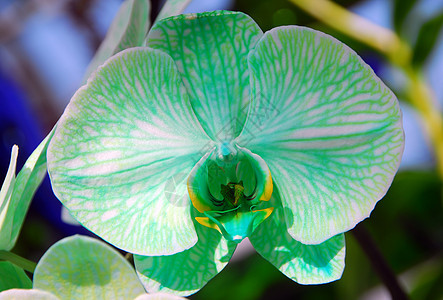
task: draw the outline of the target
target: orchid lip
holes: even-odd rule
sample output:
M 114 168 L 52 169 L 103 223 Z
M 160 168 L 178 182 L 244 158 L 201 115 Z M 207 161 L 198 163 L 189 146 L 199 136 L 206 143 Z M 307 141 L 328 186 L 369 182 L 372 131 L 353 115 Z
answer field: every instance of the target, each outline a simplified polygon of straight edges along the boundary
M 239 242 L 249 235 L 272 213 L 273 209 L 268 202 L 272 194 L 272 179 L 269 169 L 264 161 L 257 155 L 232 143 L 221 143 L 211 152 L 206 154 L 197 164 L 191 172 L 187 184 L 190 197 L 193 205 L 199 213 L 195 218 L 197 222 L 204 226 L 218 230 L 227 240 Z

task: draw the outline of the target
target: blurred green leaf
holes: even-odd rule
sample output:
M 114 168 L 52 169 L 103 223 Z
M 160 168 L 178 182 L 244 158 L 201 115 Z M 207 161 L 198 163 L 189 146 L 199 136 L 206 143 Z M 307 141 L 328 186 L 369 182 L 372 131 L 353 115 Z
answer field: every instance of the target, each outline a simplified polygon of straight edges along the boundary
M 138 279 L 134 269 L 121 255 L 107 244 L 96 239 L 84 236 L 75 235 L 61 240 L 53 245 L 43 256 L 37 265 L 34 275 L 34 288 L 50 292 L 62 299 L 91 299 L 91 294 L 97 299 L 132 299 L 146 292 Z
M 9 209 L 11 205 L 11 198 L 15 182 L 16 176 L 15 178 L 18 148 L 15 144 L 12 149 L 9 167 L 0 191 L 0 251 L 9 247 L 12 229 L 12 225 L 13 213 L 11 209 Z
M 165 4 L 164 4 L 155 21 L 156 22 L 159 20 L 163 19 L 168 17 L 177 15 L 183 12 L 184 9 L 188 6 L 191 1 L 192 0 L 167 0 Z
M 408 277 L 413 277 L 409 285 L 412 287 L 410 295 L 411 299 L 418 300 L 439 300 L 443 294 L 443 257 L 439 257 L 425 262 L 417 267 L 418 270 L 414 270 L 414 272 Z
M 32 289 L 32 283 L 30 279 L 26 274 L 24 270 L 11 263 L 7 261 L 0 261 L 0 291 L 16 288 Z
M 3 250 L 0 250 L 0 261 L 8 261 L 23 269 L 32 273 L 34 272 L 36 265 L 35 263 L 20 256 L 11 252 Z
M 430 256 L 441 252 L 443 245 L 443 222 L 443 211 L 441 205 L 442 184 L 436 172 L 424 171 L 406 171 L 397 174 L 391 187 L 386 195 L 377 205 L 367 224 L 385 257 L 395 272 L 402 272 L 425 260 Z
M 150 25 L 150 21 L 149 17 L 150 11 L 150 0 L 125 0 L 122 4 L 110 27 L 104 40 L 97 51 L 88 67 L 83 80 L 85 82 L 91 74 L 111 56 L 125 49 L 133 47 L 142 46 Z
M 10 200 L 5 211 L 3 211 L 3 204 L 1 208 L 1 214 L 5 213 L 4 220 L 0 224 L 0 250 L 11 250 L 15 244 L 26 214 L 33 196 L 37 189 L 40 185 L 46 174 L 46 152 L 48 144 L 53 135 L 54 129 L 53 129 L 34 151 L 30 156 L 17 176 L 10 196 Z
M 417 0 L 394 0 L 393 7 L 393 18 L 394 28 L 397 33 L 401 33 L 404 22 L 407 16 L 413 7 L 417 2 Z
M 415 45 L 413 51 L 413 56 L 412 61 L 414 65 L 418 66 L 423 64 L 426 60 L 433 49 L 435 45 L 439 35 L 440 31 L 443 26 L 443 12 L 440 12 L 439 14 L 425 22 L 421 27 L 419 31 Z
M 274 27 L 282 26 L 287 25 L 292 25 L 297 24 L 297 19 L 296 15 L 293 11 L 293 10 L 287 8 L 283 8 L 276 11 L 276 12 L 272 14 L 273 24 Z

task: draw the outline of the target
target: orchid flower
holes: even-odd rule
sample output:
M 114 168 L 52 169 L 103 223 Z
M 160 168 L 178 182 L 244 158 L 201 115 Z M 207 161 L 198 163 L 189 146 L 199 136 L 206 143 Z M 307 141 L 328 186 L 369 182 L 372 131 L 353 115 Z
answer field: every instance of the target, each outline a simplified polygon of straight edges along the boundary
M 249 16 L 239 12 L 219 11 L 199 14 L 180 15 L 158 21 L 149 32 L 145 47 L 127 49 L 108 59 L 74 95 L 61 118 L 48 149 L 48 169 L 55 194 L 74 217 L 87 228 L 118 248 L 133 253 L 139 276 L 148 292 L 160 291 L 186 295 L 197 291 L 227 264 L 238 242 L 248 237 L 256 250 L 288 277 L 302 284 L 326 283 L 340 278 L 344 267 L 345 248 L 344 233 L 369 216 L 378 200 L 384 196 L 398 168 L 404 145 L 404 136 L 398 102 L 395 96 L 353 50 L 332 37 L 312 29 L 295 26 L 278 27 L 264 33 Z

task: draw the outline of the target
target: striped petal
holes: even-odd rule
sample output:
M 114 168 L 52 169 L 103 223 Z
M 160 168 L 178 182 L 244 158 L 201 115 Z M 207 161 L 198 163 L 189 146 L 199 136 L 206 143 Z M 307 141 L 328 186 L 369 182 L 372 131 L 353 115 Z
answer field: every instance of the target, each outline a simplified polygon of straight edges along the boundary
M 111 56 L 125 49 L 133 47 L 142 46 L 150 25 L 150 20 L 149 16 L 150 12 L 150 1 L 144 0 L 124 0 L 115 17 L 105 38 L 90 63 L 84 76 L 84 83 L 90 75 Z
M 345 263 L 345 243 L 344 234 L 339 234 L 320 244 L 316 245 L 306 245 L 294 240 L 288 232 L 285 222 L 285 217 L 281 205 L 275 205 L 276 207 L 272 215 L 259 226 L 249 238 L 252 244 L 258 253 L 275 266 L 284 274 L 291 279 L 301 284 L 320 284 L 329 282 L 340 279 L 344 269 Z M 280 202 L 278 190 L 274 192 L 271 202 Z
M 226 141 L 238 136 L 245 122 L 249 99 L 249 79 L 247 61 L 247 55 L 262 35 L 262 31 L 250 17 L 244 14 L 235 12 L 216 11 L 207 13 L 183 15 L 162 20 L 154 25 L 147 38 L 147 45 L 167 53 L 174 59 L 183 78 L 183 82 L 190 96 L 193 109 L 207 134 L 215 141 Z
M 74 235 L 76 236 L 67 237 L 51 246 L 38 263 L 33 276 L 33 288 L 43 290 L 51 293 L 57 296 L 61 299 L 133 299 L 144 292 L 143 287 L 137 277 L 134 269 L 123 256 L 107 244 L 99 240 L 84 236 Z
M 398 168 L 404 145 L 404 138 L 398 102 L 393 94 L 361 59 L 358 55 L 345 45 L 330 36 L 310 29 L 294 26 L 275 28 L 266 33 L 249 56 L 253 101 L 247 123 L 238 141 L 239 145 L 247 148 L 259 155 L 267 162 L 274 180 L 280 190 L 283 206 L 289 208 L 285 215 L 291 236 L 304 244 L 317 244 L 352 228 L 369 215 L 376 203 L 386 192 Z
M 190 201 L 186 191 L 186 179 L 193 166 L 201 156 L 199 152 L 209 141 L 193 113 L 180 77 L 171 58 L 160 51 L 147 48 L 132 48 L 119 53 L 106 63 L 73 97 L 60 120 L 48 150 L 48 169 L 55 194 L 68 209 L 71 215 L 87 228 L 117 247 L 133 253 L 145 255 L 168 255 L 190 248 L 196 243 L 197 237 L 190 215 Z
M 192 294 L 196 292 L 203 287 L 206 283 L 223 269 L 230 259 L 235 249 L 235 243 L 225 240 L 218 231 L 196 224 L 196 228 L 198 236 L 198 241 L 196 245 L 190 249 L 170 256 L 134 256 L 135 265 L 140 279 L 149 293 L 160 292 L 164 292 L 184 296 Z

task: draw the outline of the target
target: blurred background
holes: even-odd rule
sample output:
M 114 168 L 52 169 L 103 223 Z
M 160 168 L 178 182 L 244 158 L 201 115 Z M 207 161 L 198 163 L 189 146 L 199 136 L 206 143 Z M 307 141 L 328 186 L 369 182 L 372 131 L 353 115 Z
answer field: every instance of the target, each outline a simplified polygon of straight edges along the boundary
M 401 102 L 406 136 L 406 147 L 399 173 L 385 198 L 377 205 L 370 218 L 363 222 L 388 263 L 412 299 L 443 299 L 443 251 L 442 174 L 436 166 L 443 153 L 437 153 L 428 136 L 426 116 L 416 109 L 417 103 L 408 99 L 409 81 L 403 70 L 378 51 L 335 30 L 286 0 L 193 0 L 185 12 L 197 12 L 225 9 L 245 12 L 253 18 L 264 31 L 283 25 L 299 25 L 308 26 L 328 33 L 352 47 L 374 70 L 395 93 Z M 0 0 L 0 178 L 4 178 L 9 162 L 12 144 L 19 145 L 18 169 L 55 124 L 71 97 L 78 88 L 90 60 L 103 39 L 110 24 L 122 1 L 118 0 Z M 243 243 L 228 266 L 206 286 L 190 299 L 391 299 L 352 233 L 346 233 L 347 244 L 346 267 L 342 279 L 334 283 L 318 286 L 302 286 L 291 281 L 251 249 L 247 242 Z M 342 0 L 336 2 L 353 12 L 381 26 L 392 29 L 412 50 L 412 65 L 431 90 L 432 109 L 440 116 L 443 102 L 443 0 Z M 37 261 L 49 246 L 63 237 L 76 233 L 89 234 L 66 214 L 53 194 L 47 178 L 35 196 L 14 252 Z M 154 19 L 162 5 L 162 1 L 152 1 L 151 19 Z

